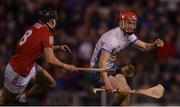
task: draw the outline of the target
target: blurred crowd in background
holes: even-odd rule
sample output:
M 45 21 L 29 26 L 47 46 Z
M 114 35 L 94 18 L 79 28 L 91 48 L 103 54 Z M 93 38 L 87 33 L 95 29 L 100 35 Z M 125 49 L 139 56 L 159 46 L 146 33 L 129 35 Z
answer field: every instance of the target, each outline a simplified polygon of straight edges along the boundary
M 180 105 L 180 90 L 179 86 L 180 82 L 180 13 L 180 0 L 2 0 L 0 3 L 0 87 L 3 88 L 3 73 L 7 63 L 11 57 L 15 52 L 18 40 L 22 37 L 25 31 L 37 21 L 36 14 L 35 14 L 44 2 L 51 2 L 54 7 L 58 10 L 57 22 L 57 26 L 54 31 L 55 35 L 55 44 L 67 44 L 73 52 L 71 54 L 61 51 L 55 51 L 56 56 L 64 62 L 73 64 L 79 67 L 89 67 L 89 62 L 94 48 L 97 41 L 102 34 L 112 28 L 118 26 L 118 15 L 121 10 L 128 9 L 135 11 L 138 17 L 138 27 L 135 33 L 139 39 L 148 42 L 153 42 L 155 39 L 160 38 L 164 40 L 165 44 L 164 48 L 157 49 L 151 52 L 147 52 L 145 53 L 139 50 L 132 48 L 131 46 L 119 53 L 119 59 L 115 62 L 120 65 L 129 64 L 135 64 L 137 74 L 132 78 L 127 78 L 129 83 L 132 88 L 145 88 L 161 83 L 165 88 L 165 95 L 159 100 L 153 100 L 146 97 L 136 96 L 132 97 L 132 103 L 136 104 L 145 103 L 155 103 L 159 105 Z M 42 99 L 38 104 L 51 105 L 66 105 L 65 94 L 64 95 L 60 92 L 66 91 L 68 95 L 69 93 L 73 94 L 80 91 L 85 91 L 90 93 L 84 96 L 84 105 L 92 105 L 94 100 L 87 97 L 94 96 L 90 91 L 92 84 L 88 77 L 88 73 L 83 72 L 74 73 L 70 73 L 60 68 L 47 64 L 42 56 L 38 63 L 49 71 L 49 72 L 55 79 L 57 83 L 56 89 L 49 93 L 41 95 Z M 57 96 L 56 100 L 50 101 L 53 96 Z M 55 101 L 59 98 L 62 97 L 62 99 Z M 91 100 L 91 104 L 87 102 Z

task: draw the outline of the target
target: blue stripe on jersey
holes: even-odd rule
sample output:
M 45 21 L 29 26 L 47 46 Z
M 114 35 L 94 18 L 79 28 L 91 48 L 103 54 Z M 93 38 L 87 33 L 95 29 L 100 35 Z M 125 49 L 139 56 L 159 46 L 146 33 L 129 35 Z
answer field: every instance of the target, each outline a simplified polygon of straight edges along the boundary
M 130 43 L 130 45 L 134 44 L 138 39 L 135 39 L 134 41 Z
M 104 48 L 101 48 L 100 51 L 104 51 L 109 53 L 113 52 Z

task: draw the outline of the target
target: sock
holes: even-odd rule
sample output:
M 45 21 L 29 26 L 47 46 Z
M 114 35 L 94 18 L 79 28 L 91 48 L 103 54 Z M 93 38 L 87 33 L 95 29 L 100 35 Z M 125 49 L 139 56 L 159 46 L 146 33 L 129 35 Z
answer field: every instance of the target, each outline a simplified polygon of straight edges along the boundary
M 18 99 L 19 102 L 22 103 L 26 103 L 27 101 L 27 97 L 25 93 L 23 93 Z

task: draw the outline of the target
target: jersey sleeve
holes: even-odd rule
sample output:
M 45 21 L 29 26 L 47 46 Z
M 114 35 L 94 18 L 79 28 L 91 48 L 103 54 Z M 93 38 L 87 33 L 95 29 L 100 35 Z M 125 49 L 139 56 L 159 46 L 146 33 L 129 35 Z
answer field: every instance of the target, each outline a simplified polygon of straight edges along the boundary
M 131 34 L 133 35 L 130 35 L 129 40 L 131 44 L 135 43 L 138 39 L 136 35 L 135 34 Z
M 113 49 L 113 44 L 109 41 L 104 39 L 102 45 L 102 49 L 103 51 L 107 51 L 107 52 L 111 53 Z
M 41 43 L 42 41 L 43 48 L 48 48 L 48 47 L 52 48 L 53 46 L 54 39 L 53 35 L 52 35 L 48 33 L 43 33 L 42 39 Z

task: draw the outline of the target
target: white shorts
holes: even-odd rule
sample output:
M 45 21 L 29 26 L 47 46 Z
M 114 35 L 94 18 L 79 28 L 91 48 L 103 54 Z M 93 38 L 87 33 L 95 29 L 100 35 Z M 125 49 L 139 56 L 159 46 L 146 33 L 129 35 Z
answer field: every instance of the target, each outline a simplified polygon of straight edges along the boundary
M 40 66 L 36 64 L 35 63 L 31 70 L 28 76 L 24 77 L 15 72 L 10 64 L 9 63 L 6 67 L 4 75 L 5 80 L 4 82 L 4 86 L 11 92 L 15 94 L 22 93 L 26 87 L 32 77 L 34 77 L 38 72 L 42 71 L 43 68 Z

